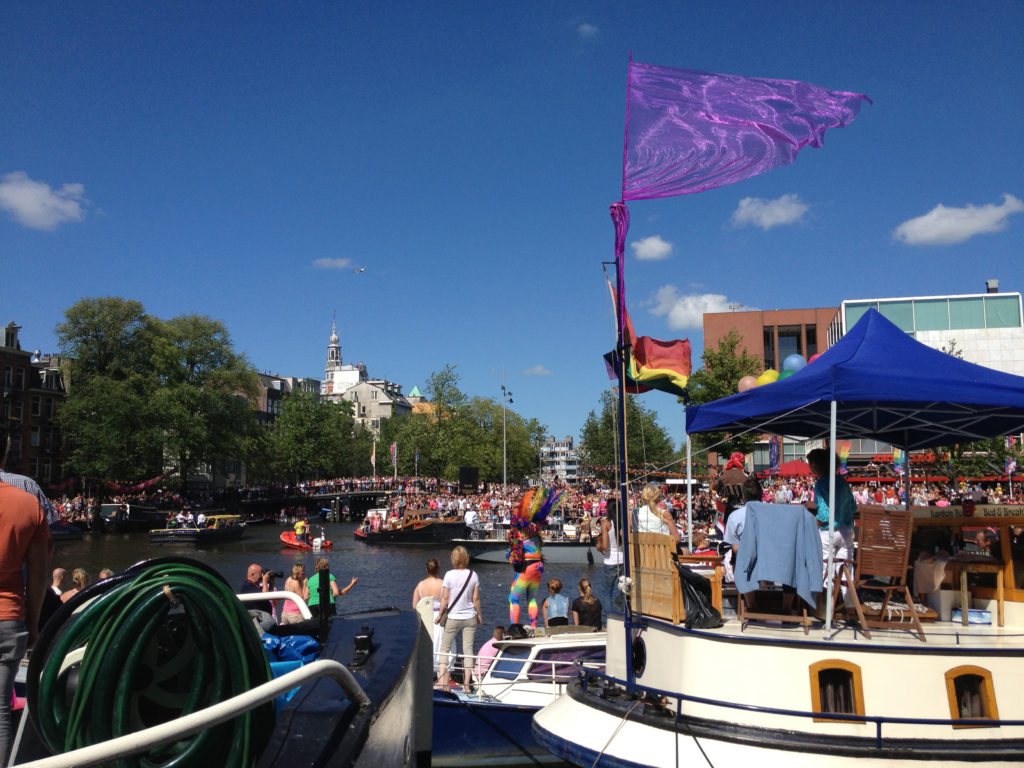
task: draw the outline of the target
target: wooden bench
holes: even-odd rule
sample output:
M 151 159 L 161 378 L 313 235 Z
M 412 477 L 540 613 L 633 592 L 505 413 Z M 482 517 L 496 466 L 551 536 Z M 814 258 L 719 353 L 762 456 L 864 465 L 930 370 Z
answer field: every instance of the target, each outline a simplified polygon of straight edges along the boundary
M 722 557 L 717 555 L 690 555 L 676 556 L 676 544 L 670 535 L 644 532 L 631 533 L 633 558 L 631 569 L 633 581 L 631 600 L 632 609 L 638 613 L 671 621 L 677 625 L 685 620 L 685 608 L 677 561 L 689 565 L 705 565 L 714 568 L 711 580 L 712 604 L 720 613 L 722 609 Z

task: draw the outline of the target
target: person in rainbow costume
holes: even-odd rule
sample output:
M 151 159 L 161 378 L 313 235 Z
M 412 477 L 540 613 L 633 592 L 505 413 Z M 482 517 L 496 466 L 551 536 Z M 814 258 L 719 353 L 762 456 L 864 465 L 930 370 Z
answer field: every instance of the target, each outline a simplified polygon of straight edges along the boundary
M 526 493 L 513 513 L 508 534 L 509 551 L 506 556 L 516 573 L 509 592 L 509 610 L 510 624 L 521 624 L 521 608 L 526 605 L 530 624 L 536 626 L 539 613 L 537 595 L 543 574 L 541 533 L 551 513 L 560 507 L 566 497 L 566 492 L 545 485 Z

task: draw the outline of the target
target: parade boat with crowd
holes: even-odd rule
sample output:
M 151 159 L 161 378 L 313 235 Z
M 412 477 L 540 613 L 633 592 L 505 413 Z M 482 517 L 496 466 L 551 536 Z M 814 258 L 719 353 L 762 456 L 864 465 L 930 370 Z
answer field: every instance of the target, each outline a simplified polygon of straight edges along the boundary
M 725 612 L 723 555 L 680 555 L 679 537 L 655 490 L 629 487 L 625 424 L 619 423 L 621 517 L 612 521 L 622 550 L 623 572 L 615 582 L 623 607 L 608 617 L 605 671 L 587 671 L 534 717 L 534 734 L 552 753 L 579 766 L 787 765 L 791 768 L 876 765 L 1021 765 L 1024 745 L 1024 596 L 1024 558 L 1016 549 L 1024 524 L 1021 507 L 980 511 L 929 506 L 922 511 L 858 504 L 840 468 L 839 439 L 869 438 L 906 451 L 1020 434 L 1024 429 L 1024 378 L 977 366 L 923 345 L 871 308 L 816 360 L 799 359 L 786 377 L 768 370 L 734 395 L 685 407 L 687 433 L 782 435 L 814 444 L 806 460 L 816 480 L 808 503 L 764 503 L 758 482 L 720 483 L 733 498 L 723 538 L 731 543 L 736 612 Z M 644 385 L 686 397 L 689 348 L 636 336 L 625 312 L 623 259 L 629 220 L 627 200 L 685 194 L 731 183 L 793 161 L 801 146 L 819 146 L 825 129 L 851 123 L 865 97 L 802 83 L 680 70 L 630 62 L 622 198 L 610 207 L 615 228 L 617 339 L 613 357 L 621 414 L 628 386 Z M 689 566 L 700 560 L 713 566 L 711 579 L 699 579 Z M 937 597 L 938 610 L 917 605 L 925 593 Z M 958 615 L 943 609 L 945 598 L 958 598 Z

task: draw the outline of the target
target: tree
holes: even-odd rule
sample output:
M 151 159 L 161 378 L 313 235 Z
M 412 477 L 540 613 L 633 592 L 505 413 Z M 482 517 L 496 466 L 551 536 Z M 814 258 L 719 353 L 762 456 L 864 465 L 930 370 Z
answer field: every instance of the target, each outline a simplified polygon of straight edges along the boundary
M 275 476 L 297 482 L 302 479 L 332 477 L 346 475 L 353 448 L 353 420 L 351 404 L 319 401 L 307 392 L 295 392 L 282 399 L 281 410 L 275 420 L 269 435 L 270 451 Z
M 605 479 L 613 478 L 618 467 L 618 446 L 619 442 L 617 397 L 611 392 L 606 391 L 601 394 L 600 414 L 591 410 L 582 430 L 579 456 L 581 464 L 592 467 L 597 475 Z M 642 407 L 634 395 L 626 395 L 627 448 L 628 460 L 631 476 L 637 468 L 654 469 L 665 466 L 672 460 L 674 452 L 672 441 L 666 432 L 657 422 L 655 413 Z
M 467 455 L 470 441 L 470 432 L 467 421 L 459 416 L 467 398 L 458 387 L 459 378 L 455 366 L 448 364 L 440 371 L 431 374 L 425 386 L 425 391 L 432 406 L 434 419 L 431 439 L 425 453 L 426 467 L 423 473 L 440 479 L 456 480 L 462 458 Z M 425 465 L 421 456 L 421 468 Z
M 703 366 L 691 375 L 688 384 L 691 404 L 701 404 L 736 393 L 740 378 L 749 375 L 757 375 L 761 369 L 760 360 L 747 352 L 745 348 L 738 352 L 741 339 L 739 333 L 733 329 L 720 339 L 715 349 L 705 349 L 702 355 Z M 713 448 L 720 454 L 728 454 L 738 451 L 748 455 L 753 449 L 758 435 L 751 433 L 733 436 L 723 432 L 708 432 L 688 436 L 693 440 L 693 454 Z

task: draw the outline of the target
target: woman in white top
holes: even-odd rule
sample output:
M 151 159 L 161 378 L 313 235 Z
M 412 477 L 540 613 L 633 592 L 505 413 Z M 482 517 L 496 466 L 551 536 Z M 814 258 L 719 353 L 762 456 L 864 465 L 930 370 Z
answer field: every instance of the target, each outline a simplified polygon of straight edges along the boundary
M 637 511 L 636 531 L 641 532 L 651 532 L 671 535 L 676 544 L 680 543 L 681 536 L 669 510 L 660 508 L 661 494 L 657 484 L 649 483 L 641 490 L 641 500 L 643 504 Z
M 434 623 L 439 624 L 440 616 L 448 614 L 441 642 L 438 687 L 446 688 L 449 683 L 450 652 L 457 633 L 462 630 L 462 652 L 465 657 L 473 656 L 475 629 L 482 619 L 479 591 L 479 581 L 476 573 L 467 568 L 470 559 L 466 548 L 460 545 L 454 548 L 451 555 L 453 569 L 446 573 L 442 584 L 440 611 Z M 471 681 L 465 680 L 465 685 Z
M 438 670 L 440 644 L 444 629 L 435 623 L 440 611 L 443 582 L 440 576 L 440 564 L 436 558 L 430 558 L 426 565 L 427 577 L 419 582 L 415 588 L 412 598 L 412 605 L 415 610 L 420 600 L 426 597 L 433 598 L 433 616 L 435 620 L 433 635 L 433 652 L 434 658 L 433 665 L 435 676 Z

